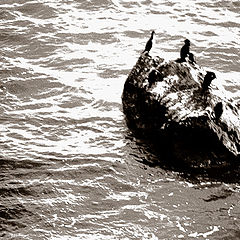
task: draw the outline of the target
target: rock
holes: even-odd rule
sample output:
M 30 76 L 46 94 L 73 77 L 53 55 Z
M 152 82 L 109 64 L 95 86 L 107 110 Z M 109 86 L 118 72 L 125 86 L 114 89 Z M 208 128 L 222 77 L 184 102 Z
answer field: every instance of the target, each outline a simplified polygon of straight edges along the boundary
M 239 158 L 240 154 L 240 124 L 239 111 L 232 101 L 227 97 L 227 93 L 216 77 L 208 87 L 202 88 L 205 76 L 208 72 L 196 64 L 192 64 L 188 62 L 178 63 L 175 61 L 165 61 L 159 57 L 152 57 L 143 53 L 131 71 L 125 83 L 122 96 L 123 108 L 127 125 L 138 136 L 151 138 L 157 147 L 165 152 L 171 153 L 171 157 L 190 162 L 200 160 L 207 163 L 213 159 L 220 159 Z

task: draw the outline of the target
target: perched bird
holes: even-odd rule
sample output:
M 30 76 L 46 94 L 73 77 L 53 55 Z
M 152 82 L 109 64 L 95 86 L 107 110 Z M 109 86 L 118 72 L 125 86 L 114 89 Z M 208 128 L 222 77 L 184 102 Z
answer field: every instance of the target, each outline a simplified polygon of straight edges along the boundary
M 223 106 L 222 102 L 218 102 L 215 106 L 214 108 L 214 112 L 216 121 L 218 121 L 220 118 L 223 112 Z
M 161 73 L 157 70 L 153 68 L 153 69 L 150 70 L 150 72 L 148 76 L 149 88 L 151 88 L 154 83 L 158 81 L 162 81 L 163 79 L 163 77 Z
M 202 85 L 202 92 L 205 92 L 208 88 L 210 85 L 212 81 L 212 80 L 216 78 L 216 76 L 214 72 L 207 71 L 207 72 L 204 78 Z
M 155 31 L 152 31 L 150 39 L 147 41 L 144 52 L 150 53 L 149 52 L 151 49 L 153 44 L 152 39 L 153 41 L 153 37 L 155 33 Z
M 190 40 L 188 39 L 184 40 L 185 43 L 183 47 L 181 48 L 180 53 L 180 58 L 175 61 L 179 63 L 186 62 L 186 58 L 188 57 L 190 63 L 192 63 L 192 64 L 196 62 L 194 58 L 193 52 L 192 54 L 190 51 L 190 41 Z
M 191 64 L 196 63 L 193 53 L 190 52 L 188 56 L 189 58 L 190 63 L 193 63 Z
M 185 62 L 186 60 L 185 58 L 189 56 L 190 50 L 190 40 L 187 39 L 183 42 L 185 42 L 184 46 L 181 48 L 180 53 L 180 60 L 181 62 Z

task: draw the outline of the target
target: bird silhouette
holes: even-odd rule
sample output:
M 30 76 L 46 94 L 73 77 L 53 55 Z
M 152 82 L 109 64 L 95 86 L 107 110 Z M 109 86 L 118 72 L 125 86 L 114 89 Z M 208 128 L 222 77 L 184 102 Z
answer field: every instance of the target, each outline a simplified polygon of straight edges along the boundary
M 163 75 L 156 69 L 151 69 L 149 74 L 148 76 L 149 88 L 151 88 L 154 83 L 158 81 L 162 81 L 163 79 Z
M 150 39 L 147 41 L 144 52 L 150 53 L 149 52 L 151 49 L 153 44 L 152 39 L 153 41 L 153 37 L 155 33 L 155 31 L 152 31 Z
M 183 42 L 185 43 L 183 47 L 181 48 L 180 53 L 180 58 L 181 62 L 187 61 L 184 59 L 189 55 L 190 51 L 190 40 L 187 39 Z
M 204 78 L 202 85 L 202 92 L 205 92 L 208 88 L 210 85 L 212 81 L 212 80 L 216 78 L 216 76 L 214 72 L 207 71 L 207 72 Z
M 223 106 L 222 102 L 219 102 L 215 105 L 214 110 L 215 118 L 217 122 L 218 122 L 218 121 L 220 118 L 223 112 Z

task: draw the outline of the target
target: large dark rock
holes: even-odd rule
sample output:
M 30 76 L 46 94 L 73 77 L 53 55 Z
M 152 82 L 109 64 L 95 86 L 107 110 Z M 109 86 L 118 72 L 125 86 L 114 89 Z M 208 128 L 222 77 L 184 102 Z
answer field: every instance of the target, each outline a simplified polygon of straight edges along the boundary
M 126 122 L 129 128 L 138 136 L 150 139 L 154 142 L 160 152 L 163 152 L 172 158 L 179 159 L 192 163 L 202 162 L 205 164 L 214 159 L 221 159 L 226 160 L 239 158 L 240 154 L 240 124 L 239 111 L 237 108 L 227 96 L 227 93 L 217 78 L 210 80 L 205 78 L 206 74 L 210 75 L 212 74 L 197 65 L 188 62 L 178 63 L 175 61 L 165 61 L 158 57 L 153 58 L 147 54 L 142 54 L 130 73 L 125 83 L 122 96 L 123 108 L 126 118 Z

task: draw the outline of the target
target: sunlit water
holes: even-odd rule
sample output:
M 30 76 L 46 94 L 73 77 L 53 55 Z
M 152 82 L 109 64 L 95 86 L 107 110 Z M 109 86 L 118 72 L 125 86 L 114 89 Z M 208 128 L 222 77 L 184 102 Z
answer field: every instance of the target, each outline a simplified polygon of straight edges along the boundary
M 2 239 L 48 239 L 52 240 L 111 239 L 240 239 L 240 188 L 239 181 L 230 183 L 224 180 L 190 179 L 184 177 L 176 171 L 165 170 L 160 167 L 152 167 L 144 163 L 150 158 L 154 158 L 131 134 L 125 124 L 121 101 L 121 96 L 125 79 L 142 51 L 153 29 L 157 32 L 155 41 L 151 54 L 176 59 L 185 38 L 189 38 L 192 44 L 191 49 L 202 67 L 213 69 L 234 101 L 239 102 L 240 31 L 240 1 L 182 1 L 178 0 L 168 1 L 147 0 L 141 1 L 117 0 L 38 0 L 34 1 L 20 0 L 1 0 L 0 24 L 1 96 L 0 138 L 1 144 L 0 232 Z

